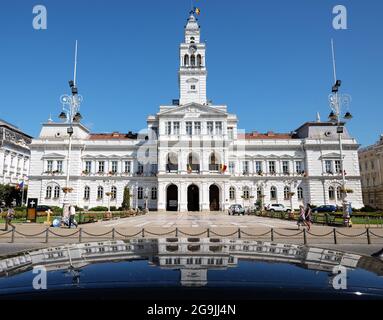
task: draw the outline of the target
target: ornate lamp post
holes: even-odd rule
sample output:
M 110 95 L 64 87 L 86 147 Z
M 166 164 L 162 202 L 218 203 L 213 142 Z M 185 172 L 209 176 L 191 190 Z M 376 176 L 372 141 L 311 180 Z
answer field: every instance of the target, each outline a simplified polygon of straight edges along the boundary
M 77 64 L 77 42 L 76 40 L 75 57 L 75 63 L 74 80 L 69 81 L 69 85 L 71 90 L 71 95 L 64 94 L 60 98 L 63 108 L 59 118 L 67 123 L 68 127 L 67 132 L 69 136 L 68 149 L 67 162 L 66 183 L 63 189 L 64 195 L 63 207 L 69 204 L 68 194 L 74 190 L 70 186 L 70 162 L 72 143 L 72 137 L 74 132 L 73 125 L 74 123 L 78 123 L 81 121 L 82 117 L 79 112 L 81 103 L 83 99 L 81 95 L 78 94 L 78 90 L 76 82 Z
M 330 104 L 331 112 L 329 116 L 329 120 L 337 125 L 337 131 L 339 143 L 340 157 L 340 167 L 342 178 L 342 200 L 343 214 L 345 221 L 348 213 L 347 208 L 347 199 L 346 201 L 347 194 L 345 172 L 344 168 L 343 149 L 342 135 L 344 131 L 345 122 L 353 118 L 350 112 L 342 113 L 342 107 L 348 107 L 351 101 L 351 96 L 347 94 L 340 94 L 339 89 L 342 83 L 341 80 L 337 80 L 335 59 L 334 44 L 332 39 L 332 53 L 333 59 L 334 79 L 335 83 L 332 88 L 332 92 L 329 96 L 329 100 Z
M 299 180 L 293 179 L 287 179 L 289 180 L 285 180 L 284 183 L 286 185 L 290 188 L 289 189 L 288 195 L 290 203 L 290 208 L 291 212 L 289 218 L 292 219 L 294 218 L 293 198 L 293 196 L 296 194 L 292 190 L 293 185 L 295 187 L 298 181 Z

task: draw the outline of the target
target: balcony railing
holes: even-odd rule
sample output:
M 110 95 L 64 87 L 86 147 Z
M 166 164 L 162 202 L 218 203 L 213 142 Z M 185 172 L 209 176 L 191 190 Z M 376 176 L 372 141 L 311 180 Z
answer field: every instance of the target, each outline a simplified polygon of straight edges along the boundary
M 218 172 L 220 169 L 220 165 L 218 164 L 209 164 L 209 171 L 214 172 Z
M 178 172 L 178 165 L 174 164 L 167 164 L 166 169 L 167 172 L 170 173 L 174 173 Z
M 188 164 L 187 169 L 188 172 L 193 173 L 200 173 L 200 165 L 198 164 Z

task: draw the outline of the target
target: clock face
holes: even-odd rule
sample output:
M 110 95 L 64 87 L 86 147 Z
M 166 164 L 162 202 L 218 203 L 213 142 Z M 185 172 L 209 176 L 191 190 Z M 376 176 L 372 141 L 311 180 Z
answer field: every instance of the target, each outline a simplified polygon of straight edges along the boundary
M 193 54 L 197 51 L 197 47 L 195 45 L 191 45 L 193 46 L 190 46 L 189 51 L 192 55 Z

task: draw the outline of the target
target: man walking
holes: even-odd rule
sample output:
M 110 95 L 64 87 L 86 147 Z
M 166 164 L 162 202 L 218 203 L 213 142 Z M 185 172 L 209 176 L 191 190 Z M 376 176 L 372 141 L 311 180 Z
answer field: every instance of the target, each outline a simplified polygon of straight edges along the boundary
M 70 205 L 69 210 L 69 220 L 68 227 L 71 228 L 71 227 L 74 223 L 74 222 L 76 211 L 74 206 Z
M 10 207 L 7 212 L 5 219 L 5 230 L 3 231 L 8 231 L 8 226 L 11 226 L 14 230 L 15 228 L 15 227 L 12 223 L 12 221 L 14 218 L 15 213 L 13 208 L 11 207 Z

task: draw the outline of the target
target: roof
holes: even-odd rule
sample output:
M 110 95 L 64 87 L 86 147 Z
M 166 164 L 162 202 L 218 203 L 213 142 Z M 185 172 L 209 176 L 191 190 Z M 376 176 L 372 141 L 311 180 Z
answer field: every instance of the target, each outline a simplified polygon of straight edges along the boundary
M 283 139 L 293 139 L 292 134 L 286 133 L 276 133 L 269 131 L 271 132 L 264 133 L 254 132 L 243 134 L 239 134 L 239 138 L 241 139 L 245 138 L 247 140 L 263 140 L 270 139 L 268 140 Z
M 28 138 L 32 139 L 33 137 L 20 130 L 18 127 L 2 119 L 0 119 L 0 127 L 5 127 L 13 131 L 23 135 Z
M 134 134 L 131 132 L 127 133 L 112 132 L 114 133 L 98 133 L 90 134 L 89 140 L 137 140 L 138 136 L 138 134 Z

